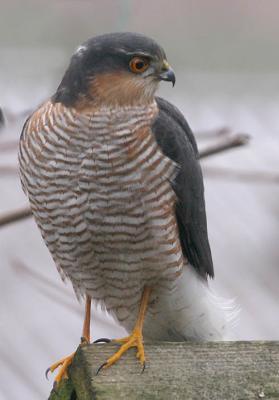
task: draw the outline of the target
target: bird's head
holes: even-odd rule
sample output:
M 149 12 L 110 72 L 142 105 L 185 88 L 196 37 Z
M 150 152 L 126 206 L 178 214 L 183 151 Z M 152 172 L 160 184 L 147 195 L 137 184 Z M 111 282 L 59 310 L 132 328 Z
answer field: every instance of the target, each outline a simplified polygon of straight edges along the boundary
M 167 62 L 164 50 L 153 40 L 143 35 L 134 33 L 113 33 L 91 38 L 79 47 L 72 57 L 70 64 L 53 98 L 53 102 L 60 102 L 67 106 L 76 106 L 92 104 L 98 106 L 125 106 L 145 104 L 152 101 L 160 80 L 170 81 L 174 86 L 175 76 L 173 71 Z

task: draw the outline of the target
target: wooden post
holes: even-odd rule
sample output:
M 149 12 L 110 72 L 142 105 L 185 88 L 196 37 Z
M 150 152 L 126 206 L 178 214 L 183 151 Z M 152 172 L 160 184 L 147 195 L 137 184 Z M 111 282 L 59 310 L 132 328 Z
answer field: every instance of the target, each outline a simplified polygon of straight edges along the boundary
M 141 374 L 141 367 L 135 356 L 135 350 L 129 350 L 116 365 L 102 371 L 96 376 L 97 369 L 110 356 L 115 352 L 118 346 L 113 344 L 93 344 L 79 348 L 69 372 L 70 379 L 61 383 L 57 390 L 57 394 L 52 392 L 48 400 L 154 400 L 234 400 L 279 399 L 279 342 L 226 342 L 198 343 L 188 342 L 172 343 L 168 342 L 146 343 L 145 348 L 147 363 L 145 371 Z

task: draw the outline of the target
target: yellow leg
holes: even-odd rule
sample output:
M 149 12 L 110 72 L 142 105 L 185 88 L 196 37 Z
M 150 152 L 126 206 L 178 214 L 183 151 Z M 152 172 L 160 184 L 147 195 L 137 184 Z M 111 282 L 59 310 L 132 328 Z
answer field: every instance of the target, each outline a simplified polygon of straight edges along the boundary
M 75 354 L 75 352 L 74 352 L 68 356 L 61 359 L 49 367 L 46 372 L 46 377 L 50 371 L 52 373 L 59 367 L 60 367 L 59 371 L 55 378 L 54 382 L 54 386 L 56 386 L 63 378 L 67 378 L 68 377 L 67 370 L 70 364 L 71 364 Z M 91 297 L 87 295 L 86 296 L 85 311 L 85 315 L 81 340 L 81 345 L 90 343 L 90 327 L 91 305 Z
M 142 297 L 140 307 L 138 318 L 133 331 L 130 336 L 120 339 L 116 339 L 112 341 L 122 344 L 119 350 L 111 357 L 98 369 L 97 374 L 99 373 L 101 369 L 110 367 L 112 365 L 121 358 L 121 357 L 129 348 L 133 347 L 137 347 L 137 352 L 136 356 L 139 360 L 144 370 L 145 364 L 145 358 L 143 340 L 142 332 L 143 328 L 144 319 L 146 312 L 151 291 L 151 288 L 144 288 Z
M 81 342 L 85 341 L 87 344 L 90 343 L 90 328 L 91 310 L 91 297 L 87 295 L 86 294 L 85 312 L 85 316 L 83 325 L 83 329 L 82 333 Z

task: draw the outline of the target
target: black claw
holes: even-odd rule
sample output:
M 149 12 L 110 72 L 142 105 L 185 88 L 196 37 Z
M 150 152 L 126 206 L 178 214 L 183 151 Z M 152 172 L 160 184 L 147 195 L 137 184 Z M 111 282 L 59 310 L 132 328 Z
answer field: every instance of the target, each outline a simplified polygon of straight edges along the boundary
M 88 344 L 88 340 L 84 337 L 82 336 L 80 339 L 81 344 L 83 345 L 84 344 Z
M 143 374 L 144 370 L 145 372 L 146 364 L 144 360 L 142 369 L 141 374 Z
M 96 377 L 102 369 L 107 365 L 107 362 L 106 362 L 102 364 L 98 369 L 96 373 Z
M 99 343 L 110 343 L 111 341 L 111 339 L 105 338 L 100 338 L 98 339 L 93 342 L 94 344 Z
M 45 376 L 47 380 L 49 380 L 48 373 L 49 375 L 50 369 L 51 368 L 47 368 L 47 370 L 45 372 Z

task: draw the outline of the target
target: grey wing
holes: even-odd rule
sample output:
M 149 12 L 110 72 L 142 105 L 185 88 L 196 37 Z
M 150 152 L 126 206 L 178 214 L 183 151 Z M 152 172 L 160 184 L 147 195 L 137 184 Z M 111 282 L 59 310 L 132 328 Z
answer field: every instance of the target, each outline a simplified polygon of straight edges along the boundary
M 208 239 L 206 213 L 205 208 L 203 178 L 198 158 L 198 151 L 194 136 L 188 124 L 183 116 L 178 109 L 164 99 L 157 97 L 156 99 L 159 109 L 159 113 L 152 127 L 155 137 L 164 154 L 178 164 L 180 168 L 173 184 L 173 188 L 176 194 L 177 199 L 175 212 L 177 221 L 182 249 L 184 255 L 203 278 L 214 276 L 214 271 L 210 247 Z

